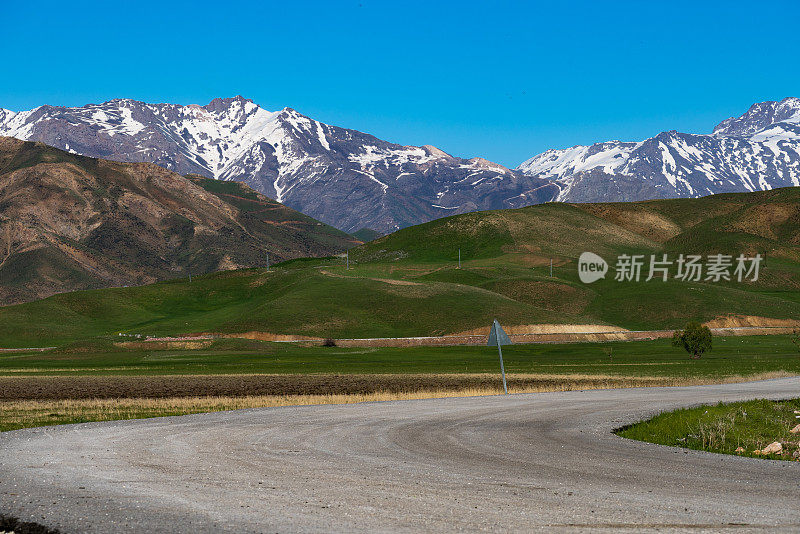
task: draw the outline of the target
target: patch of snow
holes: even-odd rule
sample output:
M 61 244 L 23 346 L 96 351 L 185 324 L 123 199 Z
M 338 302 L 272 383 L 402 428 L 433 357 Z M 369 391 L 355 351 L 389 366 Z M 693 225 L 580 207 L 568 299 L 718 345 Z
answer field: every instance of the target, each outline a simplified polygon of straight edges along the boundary
M 119 110 L 122 118 L 122 129 L 125 134 L 134 136 L 145 129 L 145 125 L 133 119 L 131 109 L 124 107 Z
M 388 188 L 388 185 L 384 183 L 379 180 L 373 175 L 367 172 L 362 171 L 353 169 L 355 173 L 356 172 L 368 177 L 369 178 L 373 181 L 381 185 L 383 193 L 385 194 Z
M 600 145 L 586 146 L 579 145 L 567 149 L 557 150 L 549 150 L 522 163 L 517 169 L 528 175 L 535 176 L 550 176 L 560 178 L 600 167 L 606 173 L 612 174 L 620 169 L 627 161 L 629 156 L 636 146 L 632 144 L 625 144 L 614 141 Z M 590 150 L 597 147 L 597 152 L 590 154 Z
M 316 127 L 318 139 L 320 143 L 326 150 L 330 151 L 330 146 L 320 123 L 314 120 Z

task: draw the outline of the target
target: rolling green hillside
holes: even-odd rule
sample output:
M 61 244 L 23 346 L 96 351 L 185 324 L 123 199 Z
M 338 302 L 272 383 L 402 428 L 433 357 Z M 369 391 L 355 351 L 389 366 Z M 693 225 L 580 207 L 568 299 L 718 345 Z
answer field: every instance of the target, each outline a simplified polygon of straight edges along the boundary
M 372 242 L 352 252 L 351 257 L 364 260 L 451 261 L 457 259 L 458 248 L 469 259 L 494 258 L 517 254 L 529 261 L 554 258 L 573 259 L 586 250 L 602 254 L 661 251 L 690 254 L 724 253 L 767 254 L 800 263 L 800 188 L 785 188 L 769 191 L 716 195 L 693 199 L 662 200 L 626 203 L 582 204 L 547 203 L 519 209 L 479 212 L 445 218 L 401 230 Z
M 263 269 L 240 270 L 137 287 L 87 291 L 58 295 L 32 303 L 0 308 L 0 347 L 49 345 L 120 332 L 163 335 L 203 332 L 265 332 L 341 338 L 440 335 L 484 327 L 495 317 L 507 325 L 546 323 L 607 324 L 635 330 L 675 328 L 690 320 L 707 321 L 721 316 L 740 315 L 780 319 L 800 319 L 800 188 L 753 193 L 623 204 L 547 204 L 520 209 L 466 214 L 407 228 L 350 251 L 351 270 L 345 270 L 343 257 L 289 260 L 268 272 Z M 717 254 L 767 254 L 757 282 L 614 281 L 613 262 L 617 254 Z M 585 250 L 602 255 L 612 266 L 605 279 L 587 285 L 578 281 L 576 259 Z M 456 268 L 460 248 L 463 268 Z
M 534 307 L 477 287 L 437 282 L 403 286 L 359 275 L 356 268 L 345 276 L 342 267 L 326 269 L 304 267 L 272 270 L 254 269 L 212 274 L 188 280 L 176 280 L 140 287 L 85 291 L 58 295 L 36 302 L 0 308 L 0 347 L 55 345 L 79 339 L 122 332 L 158 335 L 208 331 L 236 333 L 255 330 L 325 337 L 385 337 L 442 334 L 487 323 L 495 314 L 517 323 L 532 321 L 561 322 L 565 316 Z

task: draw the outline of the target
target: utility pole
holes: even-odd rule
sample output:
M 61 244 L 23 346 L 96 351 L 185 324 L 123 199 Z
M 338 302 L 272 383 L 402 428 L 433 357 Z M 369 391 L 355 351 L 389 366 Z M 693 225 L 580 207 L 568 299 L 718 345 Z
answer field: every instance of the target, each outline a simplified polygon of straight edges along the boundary
M 349 251 L 350 250 L 346 251 L 346 270 L 349 270 Z
M 553 275 L 553 261 L 551 257 L 550 262 L 550 276 L 552 279 Z
M 459 247 L 458 254 L 458 269 L 461 269 L 461 251 Z
M 192 282 L 192 278 L 191 271 L 189 271 L 189 280 L 190 284 Z
M 266 253 L 266 269 L 268 273 L 270 269 L 269 253 Z

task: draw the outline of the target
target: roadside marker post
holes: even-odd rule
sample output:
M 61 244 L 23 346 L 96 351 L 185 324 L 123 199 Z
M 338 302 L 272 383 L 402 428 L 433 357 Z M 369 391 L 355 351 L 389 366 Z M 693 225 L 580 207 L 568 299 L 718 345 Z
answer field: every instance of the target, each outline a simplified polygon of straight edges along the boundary
M 503 386 L 505 394 L 508 394 L 507 385 L 502 353 L 502 345 L 510 345 L 513 343 L 505 332 L 499 322 L 495 319 L 491 327 L 487 345 L 490 346 L 497 346 L 499 355 Z

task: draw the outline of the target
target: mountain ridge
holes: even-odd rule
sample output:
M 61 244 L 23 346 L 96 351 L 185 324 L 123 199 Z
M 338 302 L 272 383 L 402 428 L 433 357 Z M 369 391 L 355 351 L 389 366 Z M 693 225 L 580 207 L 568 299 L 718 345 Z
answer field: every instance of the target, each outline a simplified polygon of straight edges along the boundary
M 571 202 L 634 201 L 651 199 L 696 197 L 711 194 L 762 190 L 800 185 L 800 98 L 788 97 L 781 100 L 753 104 L 745 114 L 719 122 L 711 134 L 687 134 L 674 130 L 663 132 L 639 142 L 608 141 L 589 145 L 578 145 L 565 149 L 551 149 L 523 162 L 516 169 L 530 176 L 557 182 L 563 187 L 555 200 Z
M 272 263 L 292 258 L 339 253 L 358 242 L 351 237 L 234 182 L 223 182 L 197 177 L 184 177 L 150 163 L 120 163 L 67 153 L 43 144 L 0 136 L 0 304 L 28 301 L 65 291 L 147 283 L 215 271 L 266 265 L 268 253 Z
M 546 151 L 511 169 L 479 157 L 467 159 L 454 157 L 431 145 L 406 146 L 384 141 L 366 133 L 321 123 L 287 107 L 271 113 L 242 96 L 215 99 L 205 105 L 149 104 L 126 98 L 77 108 L 45 106 L 19 113 L 0 110 L 0 134 L 39 141 L 71 152 L 120 161 L 148 161 L 183 174 L 194 173 L 222 180 L 243 181 L 254 189 L 308 215 L 351 233 L 367 228 L 382 234 L 450 215 L 484 210 L 514 208 L 550 201 L 579 202 L 604 202 L 693 197 L 719 193 L 753 191 L 800 185 L 800 100 L 794 97 L 753 104 L 743 115 L 722 120 L 710 134 L 692 134 L 669 130 L 638 142 L 609 141 Z
M 432 146 L 406 146 L 383 141 L 371 135 L 318 122 L 288 107 L 276 112 L 267 111 L 239 95 L 228 99 L 215 99 L 206 105 L 149 104 L 129 99 L 118 99 L 76 108 L 45 106 L 21 113 L 1 112 L 0 135 L 39 141 L 68 151 L 120 161 L 149 161 L 181 174 L 194 173 L 222 180 L 243 181 L 256 190 L 324 222 L 349 232 L 369 228 L 385 233 L 409 225 L 455 213 L 518 206 L 549 199 L 558 187 L 479 158 L 458 159 Z

